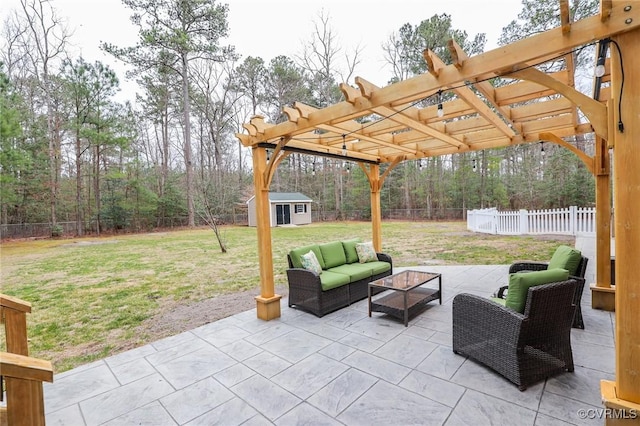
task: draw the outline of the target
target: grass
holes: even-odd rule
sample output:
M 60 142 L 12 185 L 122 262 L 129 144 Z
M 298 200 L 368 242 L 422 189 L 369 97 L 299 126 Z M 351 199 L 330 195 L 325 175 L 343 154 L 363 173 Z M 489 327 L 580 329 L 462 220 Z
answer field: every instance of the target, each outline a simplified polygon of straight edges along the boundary
M 32 303 L 32 313 L 27 317 L 31 356 L 52 360 L 57 373 L 163 337 L 151 334 L 141 325 L 162 316 L 171 306 L 191 304 L 224 294 L 254 289 L 258 295 L 259 278 L 256 228 L 225 226 L 222 231 L 229 253 L 222 254 L 210 229 L 183 230 L 173 232 L 70 239 L 11 241 L 2 243 L 1 261 L 2 292 Z M 550 258 L 558 244 L 567 242 L 567 237 L 498 236 L 468 233 L 463 222 L 385 222 L 382 227 L 383 251 L 391 255 L 395 266 L 412 266 L 430 264 L 508 264 L 517 259 L 544 260 Z M 272 234 L 275 281 L 277 286 L 286 286 L 286 253 L 293 248 L 315 242 L 321 243 L 354 237 L 371 240 L 371 224 L 367 222 L 333 222 L 273 229 Z

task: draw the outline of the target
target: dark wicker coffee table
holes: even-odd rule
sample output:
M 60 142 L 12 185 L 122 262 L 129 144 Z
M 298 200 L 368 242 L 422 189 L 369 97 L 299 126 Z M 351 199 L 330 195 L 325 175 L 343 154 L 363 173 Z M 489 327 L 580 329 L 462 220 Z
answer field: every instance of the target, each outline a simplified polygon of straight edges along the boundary
M 395 317 L 404 321 L 404 325 L 408 326 L 409 317 L 412 316 L 429 302 L 438 299 L 442 304 L 442 285 L 441 274 L 435 273 L 407 270 L 369 283 L 368 290 L 369 318 L 372 312 L 381 312 Z M 391 293 L 383 295 L 373 301 L 371 293 L 383 290 L 389 290 Z M 438 288 L 426 288 L 421 286 L 437 278 L 438 280 Z

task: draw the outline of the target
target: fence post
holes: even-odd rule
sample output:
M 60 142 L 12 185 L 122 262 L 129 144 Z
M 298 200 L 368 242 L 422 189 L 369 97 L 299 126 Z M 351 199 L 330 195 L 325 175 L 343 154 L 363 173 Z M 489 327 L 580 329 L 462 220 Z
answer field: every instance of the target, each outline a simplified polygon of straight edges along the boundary
M 520 209 L 519 212 L 519 230 L 520 234 L 527 234 L 529 233 L 528 212 L 526 209 Z
M 569 208 L 570 224 L 570 230 L 569 228 L 570 235 L 576 235 L 577 223 L 577 206 L 570 206 Z
M 492 232 L 493 234 L 497 234 L 498 232 L 498 213 L 497 208 L 492 208 L 494 209 L 491 209 L 493 213 L 492 218 Z

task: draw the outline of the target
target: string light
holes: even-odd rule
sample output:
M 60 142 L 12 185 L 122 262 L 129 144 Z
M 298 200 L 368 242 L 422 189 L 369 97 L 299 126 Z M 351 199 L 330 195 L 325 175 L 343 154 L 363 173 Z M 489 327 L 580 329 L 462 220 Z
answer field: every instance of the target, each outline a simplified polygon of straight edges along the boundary
M 540 142 L 541 146 L 541 155 L 543 156 L 545 155 L 544 142 L 542 141 Z
M 441 118 L 444 114 L 442 102 L 442 92 L 440 89 L 438 92 L 438 99 L 437 112 L 437 116 Z
M 475 173 L 477 169 L 476 164 L 476 159 L 472 159 L 472 169 Z
M 316 174 L 315 160 L 312 164 L 312 176 L 315 176 Z
M 342 151 L 342 155 L 345 156 L 347 155 L 347 149 L 346 145 L 345 140 L 346 135 L 344 133 L 342 136 L 343 140 Z

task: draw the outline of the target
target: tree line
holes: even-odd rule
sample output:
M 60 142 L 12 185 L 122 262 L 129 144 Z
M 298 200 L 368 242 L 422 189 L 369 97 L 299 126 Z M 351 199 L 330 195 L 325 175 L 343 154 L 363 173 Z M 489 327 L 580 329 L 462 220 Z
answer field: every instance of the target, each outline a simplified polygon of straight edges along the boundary
M 252 115 L 261 114 L 272 124 L 286 120 L 282 109 L 297 100 L 320 108 L 342 101 L 339 83 L 352 81 L 361 59 L 362 49 L 339 45 L 329 16 L 321 11 L 312 24 L 312 34 L 296 56 L 282 55 L 267 61 L 259 57 L 244 57 L 231 46 L 222 45 L 228 33 L 228 5 L 208 0 L 122 0 L 131 11 L 131 21 L 137 26 L 139 38 L 134 46 L 118 46 L 105 42 L 101 48 L 130 67 L 127 77 L 136 81 L 139 89 L 134 102 L 116 100 L 121 78 L 107 64 L 71 54 L 72 35 L 52 3 L 45 0 L 20 0 L 20 5 L 3 23 L 0 69 L 0 220 L 1 224 L 50 223 L 55 235 L 59 221 L 75 221 L 77 235 L 118 230 L 140 231 L 179 223 L 189 226 L 205 222 L 215 229 L 223 216 L 235 213 L 253 193 L 250 153 L 235 137 Z M 594 180 L 574 154 L 551 144 L 530 144 L 404 162 L 393 170 L 385 182 L 382 195 L 382 210 L 422 211 L 425 218 L 448 217 L 444 212 L 486 207 L 538 209 L 590 204 L 594 199 Z M 344 218 L 357 216 L 366 219 L 370 211 L 368 182 L 359 167 L 338 160 L 294 154 L 282 161 L 270 188 L 275 191 L 301 192 L 311 197 L 321 217 Z M 397 29 L 381 47 L 381 56 L 391 70 L 390 84 L 427 71 L 421 52 L 428 47 L 446 61 L 451 58 L 445 43 L 452 38 L 470 55 L 485 51 L 486 34 L 468 35 L 465 31 L 453 28 L 451 17 L 443 13 Z M 521 13 L 502 32 L 500 43 L 504 45 L 536 32 L 560 25 L 557 0 L 524 0 Z M 597 1 L 572 4 L 571 14 L 574 20 L 596 13 Z M 584 70 L 593 59 L 593 52 L 576 53 L 577 68 Z M 581 138 L 574 143 L 588 153 L 593 150 L 593 141 Z

